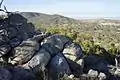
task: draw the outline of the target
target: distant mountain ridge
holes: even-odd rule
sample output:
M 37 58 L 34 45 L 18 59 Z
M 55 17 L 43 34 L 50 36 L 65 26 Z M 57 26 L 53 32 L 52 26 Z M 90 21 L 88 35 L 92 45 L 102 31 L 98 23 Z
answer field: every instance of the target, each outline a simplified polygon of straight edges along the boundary
M 100 18 L 96 19 L 98 18 L 93 19 L 95 18 L 91 19 L 83 19 L 85 18 L 81 19 L 74 19 L 60 15 L 56 14 L 53 15 L 41 13 L 33 12 L 20 12 L 20 14 L 27 18 L 31 18 L 42 17 L 50 17 L 48 18 L 54 17 L 63 18 L 75 20 L 84 21 L 95 21 L 99 22 L 97 21 L 102 22 L 116 22 L 116 23 L 120 22 L 120 19 L 110 18 Z
M 41 25 L 47 27 L 52 26 L 56 26 L 66 24 L 79 24 L 79 20 L 77 20 L 70 18 L 59 15 L 54 14 L 56 15 L 51 15 L 39 13 L 29 12 L 21 12 L 20 14 L 29 20 L 29 21 L 35 23 L 33 24 Z

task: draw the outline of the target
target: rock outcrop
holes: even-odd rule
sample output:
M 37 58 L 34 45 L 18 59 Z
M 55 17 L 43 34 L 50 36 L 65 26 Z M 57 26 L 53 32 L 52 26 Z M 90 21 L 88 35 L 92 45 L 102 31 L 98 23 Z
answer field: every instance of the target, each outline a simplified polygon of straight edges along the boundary
M 116 75 L 120 78 L 119 68 L 116 69 L 112 75 L 110 72 L 110 68 L 108 67 L 109 63 L 103 59 L 96 56 L 90 56 L 84 57 L 84 55 L 81 46 L 76 43 L 72 42 L 72 40 L 67 37 L 61 35 L 55 34 L 49 34 L 37 31 L 32 23 L 28 23 L 26 19 L 22 16 L 16 13 L 10 13 L 7 18 L 0 20 L 0 62 L 3 63 L 7 64 L 6 67 L 2 63 L 0 66 L 0 80 L 37 80 L 36 75 L 34 74 L 38 73 L 41 75 L 40 71 L 47 73 L 46 76 L 47 78 L 48 76 L 48 80 L 59 80 L 62 77 L 65 75 L 75 77 L 81 77 L 81 80 L 84 76 L 84 80 L 89 79 L 87 78 L 103 80 L 108 79 L 118 79 L 114 76 Z M 60 76 L 59 79 L 58 79 L 58 76 Z M 112 78 L 109 76 L 113 76 Z M 7 65 L 10 64 L 11 66 Z

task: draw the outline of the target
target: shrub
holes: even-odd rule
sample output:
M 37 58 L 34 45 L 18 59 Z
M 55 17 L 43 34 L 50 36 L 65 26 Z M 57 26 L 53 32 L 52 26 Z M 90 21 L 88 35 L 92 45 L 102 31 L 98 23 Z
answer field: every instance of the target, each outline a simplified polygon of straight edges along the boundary
M 114 43 L 111 43 L 110 48 L 109 47 L 108 52 L 112 54 L 112 55 L 116 55 L 118 52 L 118 50 Z

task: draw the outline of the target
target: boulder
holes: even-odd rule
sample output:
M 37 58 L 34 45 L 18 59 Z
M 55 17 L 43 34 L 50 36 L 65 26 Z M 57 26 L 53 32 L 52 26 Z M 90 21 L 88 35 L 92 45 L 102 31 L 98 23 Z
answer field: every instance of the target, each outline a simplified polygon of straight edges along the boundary
M 11 58 L 10 64 L 11 62 L 13 65 L 16 64 L 23 64 L 29 61 L 33 56 L 39 49 L 39 44 L 36 40 L 32 40 L 28 39 L 28 40 L 23 41 L 19 46 L 14 49 L 14 54 Z
M 69 74 L 67 75 L 71 74 L 71 71 L 68 64 L 66 60 L 62 54 L 63 53 L 59 53 L 54 57 L 52 58 L 48 66 L 49 72 L 49 74 L 52 79 L 52 80 L 56 80 L 58 77 L 59 76 L 63 76 L 65 74 Z
M 41 43 L 41 45 L 45 44 L 48 43 L 46 44 L 51 44 L 55 46 L 56 47 L 61 51 L 63 50 L 65 44 L 71 41 L 70 39 L 64 36 L 56 34 L 52 35 L 44 39 Z
M 92 78 L 97 78 L 98 74 L 98 71 L 91 69 L 88 71 L 88 76 Z
M 99 80 L 106 80 L 107 77 L 106 74 L 102 73 L 101 71 L 98 76 Z
M 70 43 L 67 43 L 64 47 L 63 51 L 63 55 L 67 58 L 68 63 L 74 75 L 78 77 L 80 75 L 83 73 L 84 61 L 85 60 L 81 59 L 83 56 L 83 54 L 81 46 L 77 45 L 79 44 L 68 42 Z
M 10 17 L 8 18 L 6 23 L 9 23 L 8 27 L 12 27 L 11 26 L 15 28 L 17 31 L 17 36 L 19 36 L 21 40 L 24 40 L 30 37 L 28 36 L 27 31 L 29 30 L 28 27 L 29 27 L 27 21 L 27 19 L 20 15 L 15 13 L 12 14 L 8 16 Z M 30 31 L 32 32 L 35 30 Z M 11 34 L 14 32 L 9 33 Z M 26 28 L 27 26 L 27 30 Z
M 51 57 L 50 56 L 50 55 L 45 49 L 41 48 L 32 58 L 30 61 L 23 65 L 24 68 L 27 69 L 32 69 L 34 73 L 35 71 L 35 73 L 39 71 L 44 71 L 46 67 L 46 66 L 48 63 Z
M 10 72 L 6 69 L 4 69 L 0 68 L 0 80 L 11 80 L 12 76 Z
M 84 60 L 84 65 L 85 63 L 84 67 L 84 71 L 87 72 L 88 72 L 88 70 L 92 69 L 96 70 L 100 72 L 103 72 L 107 74 L 109 73 L 108 64 L 108 62 L 101 58 L 97 56 L 90 55 L 90 56 L 85 57 Z M 92 61 L 91 62 L 91 60 L 92 60 Z
M 81 46 L 77 45 L 79 44 L 73 43 L 69 43 L 65 45 L 63 51 L 64 56 L 69 59 L 73 61 L 79 60 L 79 59 L 83 57 L 83 54 Z

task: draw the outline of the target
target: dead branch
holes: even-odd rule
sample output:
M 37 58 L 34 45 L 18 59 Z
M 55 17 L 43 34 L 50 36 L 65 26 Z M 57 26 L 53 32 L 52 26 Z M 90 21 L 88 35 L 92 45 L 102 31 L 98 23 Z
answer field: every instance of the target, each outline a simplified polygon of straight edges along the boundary
M 0 9 L 1 7 L 4 0 L 2 0 L 0 3 Z

